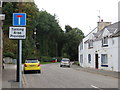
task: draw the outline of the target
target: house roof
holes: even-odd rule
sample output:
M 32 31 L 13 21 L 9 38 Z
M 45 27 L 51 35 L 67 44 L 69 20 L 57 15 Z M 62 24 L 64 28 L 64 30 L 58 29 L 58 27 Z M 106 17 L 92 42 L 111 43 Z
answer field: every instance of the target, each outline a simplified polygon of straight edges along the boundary
M 96 33 L 94 33 L 95 38 L 96 37 L 95 41 L 100 40 L 101 40 L 103 36 L 102 35 L 105 30 L 107 30 L 111 33 L 112 37 L 113 35 L 117 36 L 120 35 L 120 30 L 118 28 L 118 27 L 120 24 L 120 22 L 115 22 L 117 23 L 114 23 L 105 27 L 101 30 Z M 119 30 L 119 33 L 118 31 L 115 35 L 115 31 L 118 30 Z
M 116 37 L 120 36 L 120 21 L 109 25 L 105 27 L 101 30 L 96 33 L 94 32 L 97 28 L 97 27 L 91 31 L 88 35 L 84 36 L 86 37 L 91 34 L 93 34 L 95 38 L 94 39 L 93 41 L 98 41 L 102 39 L 103 37 L 103 33 L 106 29 L 107 30 L 110 32 L 110 37 L 113 36 L 111 37 Z M 88 43 L 89 39 L 88 39 L 83 43 Z
M 120 35 L 120 29 L 118 27 L 118 31 L 112 36 L 115 37 L 119 37 Z

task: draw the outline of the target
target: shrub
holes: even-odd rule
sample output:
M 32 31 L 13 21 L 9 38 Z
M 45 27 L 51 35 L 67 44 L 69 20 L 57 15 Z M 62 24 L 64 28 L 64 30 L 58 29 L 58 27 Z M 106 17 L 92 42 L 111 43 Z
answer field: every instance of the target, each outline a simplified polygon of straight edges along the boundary
M 51 62 L 52 61 L 51 57 L 47 56 L 41 56 L 40 58 L 41 62 Z
M 15 54 L 11 52 L 5 52 L 4 54 L 3 52 L 3 57 L 8 57 L 15 58 Z

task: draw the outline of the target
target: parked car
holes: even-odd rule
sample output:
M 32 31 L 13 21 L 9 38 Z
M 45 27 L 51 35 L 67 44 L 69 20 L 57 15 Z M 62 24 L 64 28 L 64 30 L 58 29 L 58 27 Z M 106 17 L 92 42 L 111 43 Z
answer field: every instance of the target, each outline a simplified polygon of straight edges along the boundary
M 70 67 L 71 63 L 70 65 L 70 59 L 66 58 L 62 58 L 61 62 L 60 63 L 60 67 L 65 66 Z
M 24 73 L 25 73 L 29 71 L 38 71 L 36 72 L 41 73 L 41 71 L 40 62 L 36 59 L 27 59 L 26 61 L 25 59 L 24 67 L 23 71 L 24 69 Z

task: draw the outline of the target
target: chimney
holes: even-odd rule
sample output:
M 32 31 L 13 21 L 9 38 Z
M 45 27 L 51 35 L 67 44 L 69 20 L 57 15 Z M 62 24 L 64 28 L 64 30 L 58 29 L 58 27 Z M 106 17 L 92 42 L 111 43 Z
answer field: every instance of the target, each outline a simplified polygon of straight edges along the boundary
M 111 22 L 103 22 L 103 18 L 101 21 L 102 22 L 97 22 L 98 25 L 97 30 L 99 31 L 103 29 L 105 27 L 111 24 Z

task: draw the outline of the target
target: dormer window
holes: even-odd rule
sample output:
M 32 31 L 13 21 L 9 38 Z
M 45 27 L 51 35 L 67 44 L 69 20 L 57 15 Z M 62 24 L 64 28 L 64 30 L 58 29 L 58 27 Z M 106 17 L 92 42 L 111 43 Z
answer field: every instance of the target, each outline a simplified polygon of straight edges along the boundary
M 93 40 L 89 40 L 88 45 L 89 50 L 91 48 L 93 48 Z
M 108 37 L 104 37 L 102 40 L 102 46 L 105 47 L 103 46 L 108 46 Z

